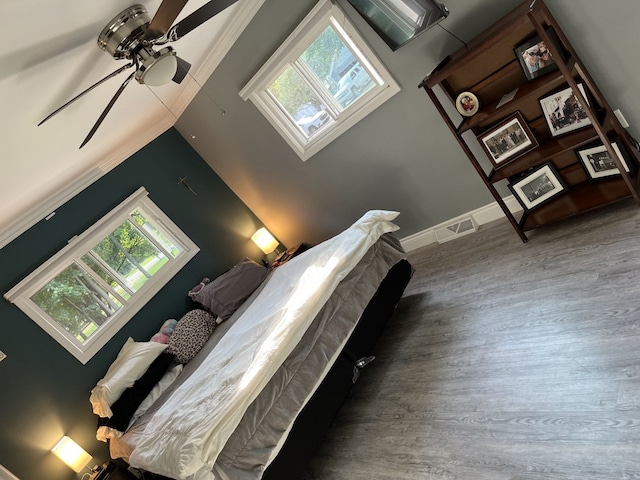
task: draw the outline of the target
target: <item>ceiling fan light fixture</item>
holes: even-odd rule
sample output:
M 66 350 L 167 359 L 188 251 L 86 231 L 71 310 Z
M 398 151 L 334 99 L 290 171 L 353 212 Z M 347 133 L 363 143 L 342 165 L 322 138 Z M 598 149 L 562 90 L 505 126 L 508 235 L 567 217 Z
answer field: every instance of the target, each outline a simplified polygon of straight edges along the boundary
M 170 47 L 165 47 L 156 52 L 152 50 L 144 48 L 138 52 L 141 61 L 135 77 L 138 82 L 149 86 L 161 86 L 171 81 L 177 71 L 178 64 L 175 51 Z
M 142 5 L 138 4 L 128 8 L 121 12 L 110 21 L 104 28 L 98 37 L 97 43 L 100 48 L 108 53 L 116 59 L 126 58 L 131 50 L 137 46 L 143 36 L 150 21 L 146 8 Z
M 210 0 L 185 17 L 179 23 L 174 23 L 188 0 L 162 0 L 151 20 L 144 5 L 136 4 L 120 12 L 103 28 L 97 40 L 98 47 L 117 60 L 125 59 L 129 62 L 117 69 L 89 87 L 47 116 L 38 125 L 38 127 L 95 88 L 128 69 L 135 67 L 135 71 L 126 78 L 104 109 L 80 146 L 81 149 L 94 135 L 128 84 L 134 78 L 141 84 L 152 86 L 162 86 L 173 80 L 176 84 L 180 84 L 186 76 L 191 65 L 186 60 L 177 57 L 175 52 L 170 46 L 155 50 L 161 45 L 176 41 L 239 0 Z

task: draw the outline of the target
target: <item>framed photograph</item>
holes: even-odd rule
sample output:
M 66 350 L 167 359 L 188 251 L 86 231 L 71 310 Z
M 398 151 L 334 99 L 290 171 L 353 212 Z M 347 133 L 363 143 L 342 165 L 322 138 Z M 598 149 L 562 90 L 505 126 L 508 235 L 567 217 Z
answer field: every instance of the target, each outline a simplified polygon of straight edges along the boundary
M 519 61 L 525 75 L 528 80 L 532 80 L 549 72 L 558 68 L 556 62 L 546 44 L 539 35 L 516 47 L 514 51 Z M 554 42 L 555 46 L 559 45 L 554 31 L 550 28 L 547 32 Z
M 510 189 L 526 211 L 530 211 L 567 190 L 564 184 L 550 162 L 534 170 L 527 173 L 515 182 L 508 185 Z
M 479 102 L 477 98 L 473 93 L 465 91 L 459 94 L 455 102 L 457 111 L 462 115 L 467 117 L 472 116 L 478 111 L 479 107 Z
M 513 159 L 534 148 L 538 145 L 532 133 L 520 112 L 517 112 L 490 130 L 478 136 L 478 140 L 494 165 L 498 165 L 508 160 Z
M 601 144 L 576 150 L 576 153 L 583 164 L 590 178 L 595 179 L 619 174 L 620 172 L 614 161 L 610 156 L 605 146 Z M 617 142 L 612 142 L 612 146 L 618 157 L 621 161 L 626 171 L 630 171 L 624 155 L 619 147 Z
M 544 97 L 539 100 L 547 125 L 553 137 L 576 130 L 588 126 L 592 124 L 586 113 L 585 109 L 578 100 L 572 89 L 569 87 Z M 580 91 L 585 98 L 587 97 L 583 84 L 577 84 Z

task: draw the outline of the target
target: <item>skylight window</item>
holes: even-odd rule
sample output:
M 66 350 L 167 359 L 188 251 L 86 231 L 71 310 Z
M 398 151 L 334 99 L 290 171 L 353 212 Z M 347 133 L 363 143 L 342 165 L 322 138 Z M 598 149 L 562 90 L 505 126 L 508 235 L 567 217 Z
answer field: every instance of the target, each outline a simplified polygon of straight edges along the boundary
M 399 91 L 399 87 L 360 36 L 339 7 L 328 0 L 322 0 L 310 13 L 240 93 L 243 99 L 252 101 L 298 154 L 304 162 Z

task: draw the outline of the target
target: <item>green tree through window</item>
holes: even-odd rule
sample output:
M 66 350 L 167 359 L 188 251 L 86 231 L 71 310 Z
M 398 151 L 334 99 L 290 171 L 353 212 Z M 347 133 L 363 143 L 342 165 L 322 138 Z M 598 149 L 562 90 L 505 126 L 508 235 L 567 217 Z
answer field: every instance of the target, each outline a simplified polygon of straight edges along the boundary
M 124 222 L 81 259 L 86 268 L 76 262 L 66 269 L 35 294 L 32 299 L 37 305 L 65 329 L 81 341 L 85 341 L 104 323 L 122 307 L 121 298 L 124 302 L 143 285 L 167 262 L 168 258 L 148 236 L 153 236 L 163 247 L 172 250 L 176 248 L 151 225 L 141 212 L 136 211 Z M 87 268 L 94 272 L 105 282 L 106 286 L 84 269 Z M 92 324 L 96 328 L 89 328 Z
M 74 336 L 83 342 L 87 338 L 83 332 L 89 324 L 93 323 L 99 327 L 123 305 L 110 294 L 79 266 L 74 263 L 53 279 L 44 287 L 31 297 L 32 301 Z
M 310 105 L 317 111 L 328 109 L 326 105 L 328 98 L 334 95 L 339 88 L 338 82 L 347 69 L 357 63 L 356 58 L 336 32 L 332 26 L 328 26 L 323 32 L 303 53 L 300 58 L 287 67 L 283 73 L 274 81 L 269 90 L 287 112 L 298 121 L 300 117 L 299 112 Z M 324 91 L 324 98 L 317 93 L 317 89 L 311 85 L 316 85 Z
M 148 192 L 144 187 L 140 187 L 88 229 L 74 237 L 54 255 L 6 293 L 4 297 L 18 307 L 81 363 L 85 364 L 170 281 L 199 251 L 198 247 L 148 196 Z

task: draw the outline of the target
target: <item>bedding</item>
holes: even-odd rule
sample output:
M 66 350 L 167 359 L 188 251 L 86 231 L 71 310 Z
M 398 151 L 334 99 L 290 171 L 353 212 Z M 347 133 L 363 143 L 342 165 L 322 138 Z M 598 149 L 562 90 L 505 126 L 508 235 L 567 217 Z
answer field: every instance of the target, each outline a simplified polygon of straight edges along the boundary
M 151 337 L 150 341 L 167 344 L 169 343 L 169 338 L 173 333 L 178 322 L 174 319 L 170 319 L 165 321 L 158 332 Z
M 216 326 L 215 318 L 208 312 L 199 309 L 195 309 L 184 315 L 177 323 L 168 341 L 168 346 L 167 351 L 175 356 L 176 361 L 182 364 L 187 363 L 198 353 L 208 340 Z
M 112 415 L 108 417 L 100 417 L 98 423 L 97 439 L 103 441 L 114 436 L 120 436 L 127 428 L 133 415 L 140 405 L 160 381 L 174 361 L 174 356 L 165 351 L 155 358 L 143 375 L 130 387 L 124 390 L 117 400 L 111 406 Z
M 244 260 L 233 267 L 227 272 L 217 278 L 212 282 L 201 282 L 201 289 L 192 289 L 189 295 L 192 299 L 203 306 L 222 320 L 227 320 L 257 288 L 265 279 L 269 272 L 267 268 L 246 257 Z
M 289 428 L 328 370 L 351 333 L 367 303 L 390 267 L 405 256 L 396 238 L 387 234 L 397 229 L 391 221 L 398 213 L 375 211 L 367 214 L 346 231 L 278 268 L 226 322 L 216 329 L 209 342 L 196 358 L 187 364 L 181 377 L 123 437 L 112 441 L 110 445 L 112 458 L 123 457 L 136 467 L 175 478 L 211 479 L 259 478 L 265 466 L 278 452 Z
M 181 372 L 183 368 L 183 364 L 173 365 L 173 355 L 163 352 L 151 365 L 145 374 L 123 393 L 117 401 L 112 406 L 113 415 L 109 417 L 99 417 L 96 435 L 97 440 L 105 442 L 111 439 L 120 437 L 138 418 L 144 414 L 173 383 Z
M 142 401 L 132 416 L 127 427 L 129 427 L 152 406 L 165 391 L 171 386 L 183 369 L 183 365 L 181 363 L 170 368 L 162 377 L 159 381 Z
M 125 343 L 114 361 L 103 378 L 99 380 L 91 392 L 90 399 L 93 409 L 93 413 L 101 417 L 112 417 L 111 406 L 127 388 L 131 387 L 146 371 L 155 359 L 168 347 L 164 344 L 155 342 L 136 342 L 130 337 Z

